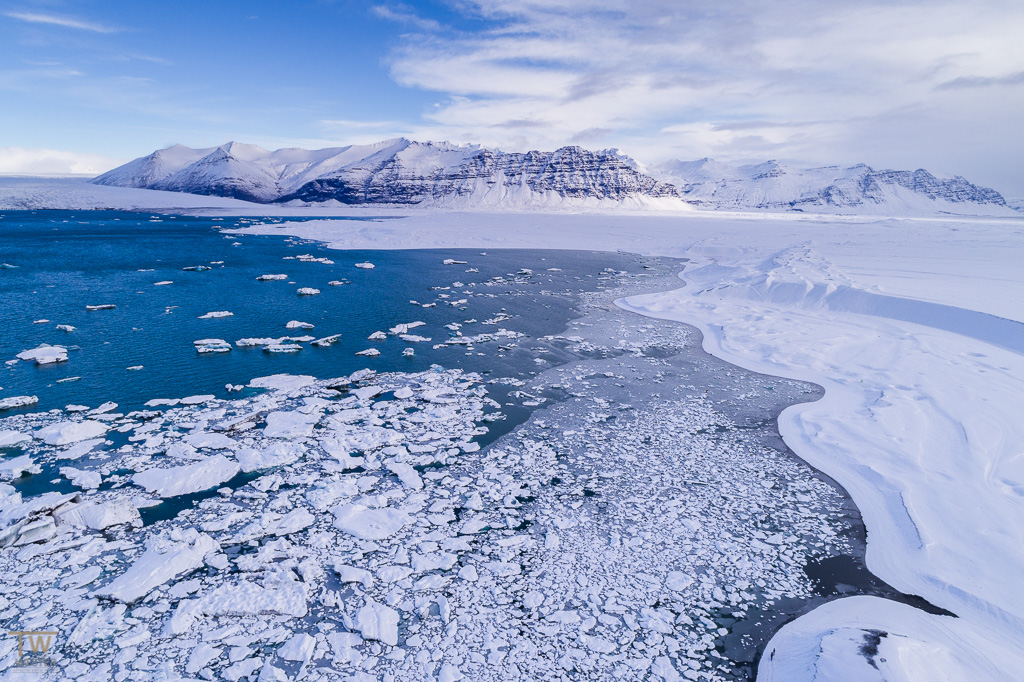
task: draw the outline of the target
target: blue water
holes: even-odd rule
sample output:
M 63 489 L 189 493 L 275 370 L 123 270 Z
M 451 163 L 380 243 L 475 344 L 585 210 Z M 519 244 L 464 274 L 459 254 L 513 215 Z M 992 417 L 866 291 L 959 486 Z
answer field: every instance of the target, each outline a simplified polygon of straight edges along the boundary
M 482 254 L 476 250 L 340 251 L 281 237 L 225 235 L 217 229 L 250 223 L 252 219 L 158 216 L 122 212 L 0 211 L 0 262 L 16 267 L 0 269 L 0 362 L 43 343 L 71 346 L 67 363 L 40 367 L 28 362 L 0 366 L 0 397 L 38 395 L 35 411 L 115 400 L 122 410 L 137 409 L 148 399 L 211 393 L 226 398 L 225 384 L 244 384 L 254 377 L 277 373 L 309 374 L 322 378 L 343 375 L 364 367 L 385 371 L 421 371 L 435 363 L 500 376 L 521 376 L 538 370 L 537 347 L 549 362 L 566 361 L 559 350 L 529 339 L 512 352 L 499 351 L 499 341 L 478 345 L 470 356 L 462 346 L 431 349 L 454 333 L 442 325 L 476 318 L 460 330 L 467 335 L 491 332 L 503 327 L 536 337 L 561 331 L 574 314 L 579 292 L 596 290 L 612 283 L 605 269 L 639 272 L 644 267 L 635 256 L 594 252 L 502 250 Z M 305 344 L 300 353 L 275 356 L 253 347 L 215 355 L 197 355 L 193 340 L 218 337 L 232 343 L 241 338 L 344 334 L 338 343 L 324 349 Z M 366 340 L 370 333 L 417 319 L 428 324 L 412 332 L 434 340 L 410 345 L 392 336 L 382 343 Z M 523 283 L 483 286 L 488 278 L 518 272 L 522 267 L 535 270 Z M 335 260 L 334 266 L 284 259 L 306 253 Z M 514 317 L 497 325 L 479 324 L 504 309 Z M 198 316 L 223 309 L 235 313 L 231 318 L 201 320 Z M 259 274 L 289 274 L 288 281 L 257 282 Z M 313 323 L 314 330 L 285 329 L 290 319 Z M 378 358 L 357 357 L 354 352 L 372 347 L 382 350 Z M 469 302 L 456 308 L 437 298 L 440 293 Z M 297 296 L 299 286 L 321 289 L 319 296 Z M 87 312 L 85 305 L 116 304 L 116 309 Z M 430 290 L 455 283 L 474 284 L 449 291 Z M 368 260 L 377 266 L 371 270 L 357 269 L 353 264 Z M 468 261 L 466 265 L 442 265 L 445 257 Z M 437 307 L 424 309 L 410 302 L 439 302 Z M 78 328 L 69 334 L 55 329 L 61 323 Z M 328 286 L 329 280 L 350 280 L 347 286 Z M 183 271 L 198 264 L 211 267 L 206 271 Z M 414 347 L 415 357 L 402 357 L 402 349 Z M 164 279 L 172 285 L 153 286 Z M 57 383 L 70 376 L 80 380 Z

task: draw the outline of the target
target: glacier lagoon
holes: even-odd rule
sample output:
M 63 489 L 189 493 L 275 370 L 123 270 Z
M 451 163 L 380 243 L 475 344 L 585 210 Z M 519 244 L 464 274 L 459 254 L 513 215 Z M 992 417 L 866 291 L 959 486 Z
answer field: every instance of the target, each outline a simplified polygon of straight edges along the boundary
M 216 230 L 240 221 L 110 213 L 4 213 L 3 292 L 4 358 L 48 342 L 68 346 L 68 362 L 38 366 L 22 360 L 4 367 L 3 395 L 38 394 L 40 405 L 8 413 L 0 428 L 29 435 L 72 420 L 99 423 L 110 429 L 83 454 L 72 444 L 25 444 L 5 451 L 5 462 L 29 455 L 39 472 L 16 478 L 5 492 L 28 499 L 59 493 L 82 496 L 27 512 L 5 560 L 36 568 L 42 586 L 69 560 L 78 572 L 58 595 L 39 590 L 30 618 L 60 615 L 68 642 L 59 655 L 79 673 L 169 664 L 186 674 L 268 669 L 317 676 L 327 664 L 409 679 L 461 674 L 472 678 L 573 671 L 588 679 L 675 671 L 725 679 L 751 677 L 755 654 L 777 625 L 831 596 L 861 592 L 903 598 L 858 572 L 863 539 L 855 509 L 824 479 L 790 455 L 779 439 L 774 418 L 786 404 L 818 397 L 814 386 L 745 372 L 705 355 L 693 330 L 671 322 L 646 322 L 608 305 L 613 297 L 670 286 L 678 261 L 609 253 L 503 250 L 331 251 L 299 239 L 224 235 Z M 342 334 L 336 344 L 281 355 L 237 346 L 237 339 L 308 335 L 315 339 Z M 204 628 L 236 628 L 236 646 L 192 640 L 199 620 Z M 156 556 L 181 565 L 161 582 L 146 571 Z M 233 345 L 231 352 L 198 354 L 193 341 L 216 338 Z M 224 387 L 279 373 L 310 379 L 268 381 L 229 394 Z M 80 403 L 93 411 L 109 399 L 119 405 L 87 414 L 38 412 Z M 81 508 L 101 510 L 118 523 L 80 521 Z M 194 396 L 193 404 L 144 405 L 152 399 Z M 441 435 L 420 414 L 441 407 Z M 101 544 L 90 554 L 77 550 L 89 537 Z M 836 566 L 852 567 L 845 584 Z M 379 357 L 354 355 L 372 346 Z

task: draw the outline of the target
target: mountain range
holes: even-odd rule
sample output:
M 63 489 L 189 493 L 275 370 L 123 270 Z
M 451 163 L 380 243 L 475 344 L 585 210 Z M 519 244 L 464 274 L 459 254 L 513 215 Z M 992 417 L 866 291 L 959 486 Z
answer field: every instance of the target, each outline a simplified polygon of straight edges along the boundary
M 962 178 L 940 179 L 925 171 L 876 171 L 865 165 L 803 169 L 786 167 L 774 161 L 754 165 L 732 166 L 709 159 L 664 162 L 647 168 L 615 150 L 591 151 L 572 145 L 549 152 L 514 153 L 446 142 L 417 142 L 399 138 L 372 144 L 312 150 L 292 148 L 269 151 L 257 146 L 233 142 L 217 147 L 197 149 L 176 145 L 129 162 L 92 180 L 97 184 L 229 197 L 253 202 L 286 204 L 419 206 L 472 209 L 579 208 L 619 207 L 646 210 L 676 210 L 707 209 L 869 213 L 876 214 L 953 214 L 1018 215 L 995 190 L 974 185 Z

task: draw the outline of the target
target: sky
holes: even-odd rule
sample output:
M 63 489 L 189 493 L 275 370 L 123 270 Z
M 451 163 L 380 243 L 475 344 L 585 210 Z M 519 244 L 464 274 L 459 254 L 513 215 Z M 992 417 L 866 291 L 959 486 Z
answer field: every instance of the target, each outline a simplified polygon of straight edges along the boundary
M 544 0 L 439 0 L 428 2 L 357 2 L 353 0 L 236 1 L 0 0 L 0 173 L 95 173 L 175 143 L 204 148 L 235 140 L 271 148 L 340 146 L 398 137 L 478 144 L 510 151 L 547 150 L 574 143 L 591 149 L 616 148 L 643 163 L 709 157 L 733 164 L 777 160 L 798 165 L 868 164 L 876 168 L 927 169 L 939 175 L 961 175 L 1015 198 L 1024 198 L 1024 7 L 1022 0 L 845 0 Z

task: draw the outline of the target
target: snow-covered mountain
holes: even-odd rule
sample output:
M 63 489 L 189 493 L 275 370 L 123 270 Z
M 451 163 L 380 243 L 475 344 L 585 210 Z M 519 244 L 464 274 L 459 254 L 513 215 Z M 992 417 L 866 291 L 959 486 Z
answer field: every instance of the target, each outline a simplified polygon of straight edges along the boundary
M 943 180 L 922 169 L 914 171 L 875 170 L 864 164 L 849 167 L 791 168 L 774 161 L 751 165 L 733 166 L 706 158 L 695 161 L 670 161 L 648 168 L 653 176 L 680 188 L 683 197 L 696 207 L 726 210 L 790 210 L 818 212 L 876 213 L 890 215 L 927 214 L 1018 215 L 995 190 L 974 185 L 960 176 Z
M 578 147 L 564 147 L 553 152 L 508 153 L 474 146 L 393 139 L 374 144 L 314 150 L 284 149 L 271 152 L 256 146 L 232 142 L 215 148 L 193 149 L 177 145 L 140 158 L 93 179 L 95 184 L 174 191 L 236 198 L 256 202 L 415 205 L 461 208 L 597 207 L 610 206 L 688 210 L 676 187 L 645 175 L 634 161 L 613 151 L 592 152 Z

